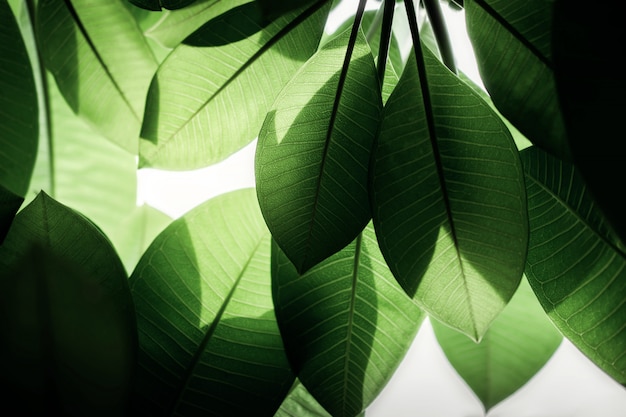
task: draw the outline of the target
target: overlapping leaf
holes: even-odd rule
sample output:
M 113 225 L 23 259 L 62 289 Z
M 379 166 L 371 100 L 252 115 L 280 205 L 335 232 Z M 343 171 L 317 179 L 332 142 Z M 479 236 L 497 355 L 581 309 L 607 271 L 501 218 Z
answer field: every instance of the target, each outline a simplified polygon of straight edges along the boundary
M 343 62 L 351 47 L 349 38 L 351 33 L 349 29 L 340 36 L 326 44 L 298 73 L 282 91 L 268 115 L 259 134 L 255 164 L 257 192 L 262 212 L 274 239 L 301 273 L 351 243 L 370 219 L 367 184 L 368 167 L 372 143 L 378 126 L 382 104 L 376 69 L 367 43 L 359 31 L 349 65 Z M 342 73 L 343 65 L 348 65 L 347 71 Z
M 134 312 L 126 274 L 117 254 L 103 234 L 90 222 L 81 215 L 42 193 L 17 215 L 0 251 L 0 312 L 2 327 L 0 331 L 0 378 L 3 386 L 2 399 L 5 403 L 12 402 L 24 415 L 80 415 L 101 416 L 124 415 L 127 410 L 131 389 L 131 381 L 136 359 L 136 332 Z
M 40 47 L 46 67 L 53 73 L 60 90 L 72 109 L 91 123 L 110 140 L 133 154 L 137 154 L 139 134 L 148 87 L 157 66 L 155 59 L 134 18 L 121 0 L 94 2 L 86 0 L 43 0 L 38 3 L 38 25 Z
M 24 199 L 8 190 L 1 185 L 0 186 L 0 245 L 1 245 L 17 212 L 21 205 Z
M 514 293 L 523 274 L 528 231 L 523 173 L 515 144 L 504 124 L 475 91 L 446 69 L 426 48 L 422 48 L 426 71 L 418 74 L 416 55 L 412 53 L 400 81 L 385 107 L 384 117 L 372 167 L 372 198 L 373 216 L 380 247 L 392 271 L 407 293 L 437 319 L 477 340 L 481 337 Z
M 499 111 L 530 140 L 535 144 L 557 156 L 568 159 L 570 155 L 569 148 L 556 92 L 551 51 L 551 23 L 553 2 L 541 0 L 472 0 L 465 2 L 465 8 L 468 34 L 472 43 L 483 82 Z
M 617 246 L 619 240 L 611 231 L 576 170 L 571 166 L 534 147 L 523 150 L 521 154 L 526 175 L 530 229 L 530 236 L 526 274 L 533 289 L 547 314 L 564 335 L 606 373 L 622 384 L 626 384 L 626 256 Z
M 223 194 L 197 207 L 172 223 L 153 241 L 129 279 L 136 306 L 140 348 L 136 395 L 133 415 L 168 416 L 172 415 L 257 416 L 273 416 L 295 379 L 286 357 L 273 310 L 271 294 L 270 253 L 270 236 L 260 214 L 253 188 Z
M 0 55 L 2 63 L 0 67 L 0 185 L 12 193 L 22 197 L 26 194 L 35 162 L 39 133 L 38 105 L 37 92 L 30 60 L 15 17 L 7 1 L 0 1 Z
M 562 336 L 547 317 L 526 279 L 522 279 L 518 289 L 510 302 L 496 319 L 484 336 L 480 343 L 475 343 L 464 335 L 433 320 L 433 328 L 439 343 L 449 361 L 482 402 L 486 411 L 515 392 L 525 384 L 540 370 L 553 354 L 562 340 Z
M 265 116 L 278 92 L 298 69 L 317 49 L 329 8 L 328 1 L 319 1 L 309 8 L 300 8 L 270 22 L 264 20 L 257 4 L 239 0 L 228 2 L 231 8 L 206 23 L 175 49 L 161 65 L 151 85 L 147 101 L 140 148 L 140 165 L 171 169 L 191 169 L 210 165 L 225 158 L 255 139 Z
M 377 244 L 371 223 L 350 245 L 301 275 L 277 245 L 273 244 L 272 261 L 272 290 L 277 317 L 289 359 L 299 379 L 319 403 L 334 417 L 355 416 L 362 412 L 379 394 L 404 356 L 416 333 L 424 316 L 417 306 L 403 292 L 386 265 Z

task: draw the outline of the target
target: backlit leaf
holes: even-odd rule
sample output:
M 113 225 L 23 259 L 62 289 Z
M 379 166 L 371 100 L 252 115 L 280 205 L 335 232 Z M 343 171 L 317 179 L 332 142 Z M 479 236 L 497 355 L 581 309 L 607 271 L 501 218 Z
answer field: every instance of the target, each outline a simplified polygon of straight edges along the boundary
M 562 333 L 598 366 L 619 383 L 626 384 L 626 285 L 626 254 L 617 247 L 619 240 L 611 230 L 585 186 L 578 172 L 570 165 L 562 162 L 533 146 L 524 150 L 521 155 L 526 175 L 530 229 L 530 235 L 526 274 L 533 289 L 547 314 Z
M 287 360 L 274 314 L 271 295 L 270 250 L 270 236 L 260 214 L 253 189 L 244 189 L 220 195 L 198 206 L 170 224 L 153 242 L 140 261 L 129 280 L 136 307 L 140 349 L 135 401 L 132 415 L 169 416 L 209 415 L 214 416 L 273 416 L 294 381 L 294 377 Z
M 355 416 L 363 411 L 382 390 L 405 355 L 424 317 L 423 313 L 403 292 L 386 265 L 378 247 L 371 223 L 358 238 L 344 249 L 300 275 L 277 245 L 273 246 L 272 288 L 276 314 L 290 362 L 299 379 L 319 403 L 334 417 Z
M 357 37 L 346 74 L 341 73 L 349 46 L 350 29 L 340 36 L 326 44 L 298 73 L 281 92 L 264 122 L 259 137 L 255 162 L 257 192 L 262 212 L 274 239 L 300 272 L 304 272 L 322 260 L 335 253 L 354 240 L 371 218 L 367 185 L 370 151 L 379 122 L 382 103 L 377 73 L 369 48 L 362 34 Z
M 140 165 L 168 169 L 191 169 L 207 166 L 222 160 L 252 141 L 257 135 L 265 115 L 279 91 L 295 72 L 316 51 L 330 5 L 321 0 L 309 8 L 288 13 L 271 22 L 264 21 L 256 4 L 238 0 L 227 3 L 232 7 L 206 23 L 173 51 L 161 65 L 151 85 L 147 101 L 145 118 L 141 133 Z
M 381 249 L 392 271 L 406 292 L 434 317 L 478 341 L 509 300 L 518 285 L 523 273 L 528 231 L 523 173 L 515 144 L 505 125 L 477 93 L 444 67 L 425 47 L 424 54 L 426 79 L 417 72 L 415 52 L 411 54 L 401 79 L 387 102 L 372 168 L 372 202 L 374 223 Z

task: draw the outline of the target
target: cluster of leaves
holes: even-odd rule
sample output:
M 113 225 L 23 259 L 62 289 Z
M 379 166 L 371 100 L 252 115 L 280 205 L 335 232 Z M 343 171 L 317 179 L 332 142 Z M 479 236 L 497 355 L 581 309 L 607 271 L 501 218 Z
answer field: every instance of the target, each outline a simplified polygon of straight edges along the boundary
M 626 385 L 626 267 L 624 202 L 607 179 L 624 180 L 618 121 L 624 110 L 625 79 L 607 69 L 624 42 L 623 28 L 572 2 L 539 0 L 478 0 L 450 2 L 464 11 L 486 92 L 457 71 L 438 0 L 377 2 L 373 11 L 361 0 L 343 26 L 330 34 L 324 30 L 336 1 L 216 0 L 0 0 L 0 290 L 0 373 L 5 401 L 18 399 L 26 414 L 57 411 L 64 415 L 288 415 L 352 416 L 361 415 L 390 379 L 426 316 L 432 320 L 438 341 L 453 365 L 488 409 L 516 391 L 542 367 L 565 336 L 613 379 Z M 136 169 L 190 170 L 218 163 L 256 139 L 256 187 L 227 193 L 206 201 L 174 221 L 148 206 L 136 207 Z M 401 48 L 396 29 L 405 22 L 411 46 L 408 56 Z M 578 29 L 582 23 L 593 26 L 588 40 Z

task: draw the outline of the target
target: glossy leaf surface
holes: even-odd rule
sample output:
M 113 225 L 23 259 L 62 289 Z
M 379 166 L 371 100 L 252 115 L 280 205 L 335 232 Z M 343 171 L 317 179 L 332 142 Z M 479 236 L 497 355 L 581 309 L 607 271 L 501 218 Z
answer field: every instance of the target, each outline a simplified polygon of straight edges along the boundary
M 309 8 L 296 10 L 268 23 L 263 20 L 257 5 L 239 0 L 228 3 L 230 8 L 206 23 L 175 49 L 161 65 L 151 84 L 147 100 L 145 118 L 141 133 L 140 165 L 168 169 L 191 169 L 207 166 L 222 160 L 255 139 L 265 116 L 278 92 L 297 70 L 316 50 L 330 6 L 318 2 Z
M 562 340 L 562 336 L 547 317 L 526 279 L 522 279 L 518 289 L 510 302 L 492 324 L 480 342 L 476 343 L 464 335 L 434 320 L 432 322 L 433 328 L 439 343 L 449 361 L 482 402 L 486 411 L 514 393 L 531 379 L 545 364 L 552 356 Z
M 531 141 L 556 156 L 567 159 L 571 158 L 569 147 L 556 92 L 551 51 L 551 22 L 553 2 L 542 0 L 474 0 L 465 2 L 465 9 L 468 33 L 475 53 L 482 80 L 499 111 Z
M 14 14 L 6 1 L 1 1 L 0 6 L 0 54 L 2 61 L 0 68 L 0 185 L 12 193 L 22 197 L 26 195 L 35 162 L 39 135 L 38 106 L 37 92 L 30 60 Z
M 87 120 L 108 139 L 133 154 L 137 154 L 139 131 L 143 116 L 146 95 L 150 81 L 157 67 L 156 61 L 135 20 L 121 0 L 97 2 L 86 0 L 43 0 L 38 3 L 38 27 L 42 54 L 46 66 L 53 74 L 61 92 L 72 109 Z
M 127 411 L 136 356 L 136 331 L 133 307 L 125 271 L 116 253 L 104 235 L 83 216 L 42 193 L 18 214 L 0 250 L 0 313 L 1 317 L 0 372 L 3 388 L 2 401 L 19 403 L 21 413 L 28 415 L 86 415 L 101 416 L 122 415 Z
M 153 241 L 130 278 L 131 289 L 136 305 L 140 349 L 135 402 L 132 415 L 168 416 L 172 415 L 189 416 L 195 415 L 234 416 L 250 415 L 273 416 L 295 379 L 287 360 L 272 307 L 270 275 L 270 236 L 260 214 L 253 188 L 223 194 L 196 207 L 172 223 Z
M 352 51 L 349 39 L 350 29 L 326 44 L 298 73 L 281 92 L 263 124 L 259 137 L 255 162 L 257 192 L 262 212 L 274 239 L 301 273 L 352 242 L 370 220 L 367 184 L 369 159 L 372 144 L 379 122 L 382 103 L 375 65 L 364 37 L 359 33 Z M 345 75 L 341 69 L 348 50 L 352 55 Z
M 359 237 L 344 249 L 300 275 L 275 243 L 272 252 L 273 297 L 278 321 L 290 362 L 299 379 L 319 403 L 334 417 L 354 416 L 362 412 L 376 397 L 385 386 L 407 351 L 424 317 L 423 313 L 402 290 L 385 264 L 377 244 L 373 228 L 370 224 Z
M 424 47 L 426 79 L 417 72 L 415 54 L 411 55 L 404 72 L 394 92 L 387 102 L 372 168 L 372 197 L 373 217 L 379 244 L 388 264 L 405 291 L 435 318 L 479 340 L 513 294 L 522 276 L 528 235 L 523 172 L 514 142 L 505 125 L 475 91 L 450 72 Z
M 617 247 L 618 241 L 585 186 L 578 172 L 572 167 L 533 147 L 524 150 L 521 154 L 526 175 L 530 228 L 530 238 L 526 274 L 533 289 L 547 314 L 562 333 L 598 366 L 620 383 L 626 384 L 626 267 L 626 254 Z

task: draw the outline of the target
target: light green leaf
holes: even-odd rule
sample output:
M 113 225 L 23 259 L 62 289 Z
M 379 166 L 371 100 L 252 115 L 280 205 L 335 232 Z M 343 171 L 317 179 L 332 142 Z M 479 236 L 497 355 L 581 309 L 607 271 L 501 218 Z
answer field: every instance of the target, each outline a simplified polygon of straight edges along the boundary
M 23 415 L 57 415 L 100 416 L 125 415 L 130 397 L 132 375 L 136 360 L 136 332 L 134 312 L 126 273 L 116 253 L 104 235 L 83 216 L 42 193 L 18 214 L 0 250 L 0 314 L 3 326 L 0 331 L 0 378 L 3 388 L 3 400 L 15 403 Z
M 561 158 L 570 159 L 570 154 L 565 129 L 560 111 L 553 72 L 553 66 L 551 52 L 551 22 L 553 2 L 544 0 L 473 0 L 465 2 L 465 14 L 468 32 L 476 57 L 482 80 L 494 103 L 501 113 L 529 139 L 535 144 Z
M 329 8 L 325 1 L 319 1 L 308 9 L 298 9 L 268 23 L 263 19 L 255 2 L 244 4 L 240 0 L 228 3 L 233 7 L 211 20 L 187 38 L 185 43 L 175 48 L 161 65 L 151 85 L 147 101 L 145 118 L 141 133 L 140 154 L 140 165 L 169 169 L 191 169 L 207 166 L 222 160 L 255 139 L 265 116 L 278 92 L 302 64 L 317 48 Z
M 37 11 L 40 48 L 47 68 L 52 72 L 63 95 L 73 111 L 86 119 L 101 133 L 116 144 L 133 154 L 137 154 L 139 133 L 142 120 L 147 90 L 157 66 L 156 61 L 134 18 L 121 0 L 95 2 L 87 0 L 40 0 Z
M 0 184 L 0 245 L 1 245 L 5 237 L 14 218 L 24 199 L 8 190 Z
M 626 286 L 626 254 L 617 247 L 619 240 L 611 230 L 585 186 L 578 172 L 570 165 L 562 162 L 533 146 L 521 152 L 526 178 L 530 227 L 530 236 L 526 272 L 529 281 L 544 309 L 559 330 L 580 350 L 609 375 L 621 384 L 626 384 Z
M 479 398 L 487 411 L 506 398 L 514 393 L 531 379 L 548 361 L 562 341 L 562 336 L 547 317 L 526 279 L 522 279 L 518 289 L 510 302 L 496 319 L 484 336 L 480 343 L 476 343 L 460 333 L 432 319 L 434 332 L 441 347 L 451 364 Z
M 146 30 L 145 35 L 167 48 L 174 48 L 180 44 L 185 38 L 194 32 L 205 23 L 236 6 L 244 3 L 238 0 L 225 2 L 218 0 L 198 0 L 192 5 L 183 9 L 165 12 L 161 14 L 161 19 L 156 22 L 153 26 Z
M 332 417 L 315 399 L 308 391 L 304 385 L 297 379 L 296 380 L 274 417 Z
M 129 280 L 136 305 L 140 350 L 133 415 L 168 416 L 172 415 L 257 416 L 273 416 L 293 383 L 294 377 L 287 360 L 273 310 L 271 291 L 270 254 L 270 237 L 259 210 L 253 189 L 244 189 L 220 195 L 198 206 L 170 224 L 153 242 L 140 261 Z
M 2 62 L 0 69 L 0 185 L 12 193 L 22 197 L 26 195 L 31 177 L 37 153 L 37 147 L 39 135 L 39 116 L 37 94 L 31 63 L 16 19 L 7 1 L 0 1 L 0 55 Z
M 117 233 L 123 220 L 129 217 L 136 209 L 136 157 L 108 141 L 81 118 L 73 113 L 58 90 L 55 81 L 49 75 L 48 82 L 48 92 L 50 115 L 52 123 L 51 141 L 52 145 L 51 163 L 52 169 L 50 173 L 53 185 L 49 191 L 56 200 L 79 211 L 99 226 L 107 236 L 111 238 L 119 253 L 124 253 L 119 246 L 124 237 Z
M 362 412 L 377 396 L 387 383 L 407 351 L 424 317 L 423 313 L 405 294 L 386 265 L 377 244 L 373 227 L 371 223 L 358 238 L 344 249 L 304 273 L 300 276 L 289 260 L 275 243 L 272 249 L 272 289 L 276 314 L 290 362 L 299 379 L 320 404 L 334 417 L 355 416 Z
M 388 264 L 405 291 L 435 318 L 478 341 L 512 296 L 523 274 L 528 232 L 523 171 L 515 144 L 505 125 L 477 93 L 444 67 L 427 49 L 423 48 L 427 80 L 418 74 L 415 52 L 411 53 L 402 77 L 385 107 L 383 122 L 372 167 L 372 202 L 374 222 L 380 247 Z
M 274 239 L 301 273 L 351 243 L 371 218 L 367 185 L 368 168 L 371 148 L 378 126 L 382 104 L 378 79 L 371 53 L 361 32 L 357 38 L 352 52 L 349 43 L 350 29 L 326 44 L 298 73 L 281 92 L 265 121 L 259 135 L 255 164 L 257 192 L 262 212 Z M 346 72 L 344 60 L 350 50 L 352 55 Z

